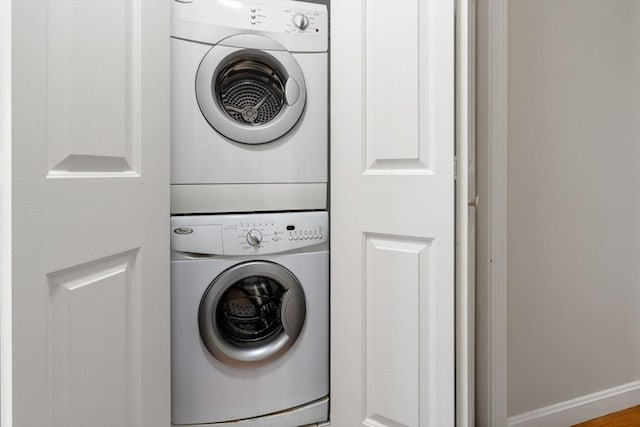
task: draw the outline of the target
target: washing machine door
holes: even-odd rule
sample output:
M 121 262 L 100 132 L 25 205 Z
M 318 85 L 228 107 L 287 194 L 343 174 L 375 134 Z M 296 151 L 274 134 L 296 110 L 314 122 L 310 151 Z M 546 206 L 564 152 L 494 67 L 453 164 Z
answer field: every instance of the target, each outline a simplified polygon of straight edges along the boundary
M 300 283 L 293 273 L 281 265 L 267 261 L 251 261 L 236 265 L 226 270 L 212 281 L 202 298 L 198 313 L 200 333 L 206 347 L 212 355 L 222 362 L 232 365 L 262 362 L 276 358 L 292 346 L 301 333 L 306 318 L 306 305 L 304 292 Z
M 196 98 L 202 113 L 208 122 L 217 132 L 234 141 L 247 144 L 261 144 L 276 140 L 290 131 L 302 116 L 306 101 L 306 87 L 303 72 L 295 59 L 281 44 L 264 36 L 253 34 L 243 34 L 229 37 L 211 48 L 204 57 L 198 69 L 196 77 Z

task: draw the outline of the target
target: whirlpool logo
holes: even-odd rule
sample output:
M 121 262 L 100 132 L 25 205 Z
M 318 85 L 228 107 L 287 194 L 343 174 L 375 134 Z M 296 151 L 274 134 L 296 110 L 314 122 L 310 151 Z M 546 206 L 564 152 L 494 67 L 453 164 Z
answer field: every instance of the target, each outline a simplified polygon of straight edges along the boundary
M 192 228 L 186 227 L 180 227 L 175 229 L 174 228 L 174 233 L 182 235 L 189 234 L 193 233 L 194 230 Z

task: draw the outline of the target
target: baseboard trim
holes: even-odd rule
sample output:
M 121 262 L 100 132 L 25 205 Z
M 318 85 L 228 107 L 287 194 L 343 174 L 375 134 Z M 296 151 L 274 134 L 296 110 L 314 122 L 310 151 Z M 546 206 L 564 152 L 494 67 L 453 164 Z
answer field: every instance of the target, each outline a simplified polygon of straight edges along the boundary
M 542 408 L 508 418 L 508 427 L 548 427 L 569 426 L 640 404 L 640 381 L 635 381 L 626 384 Z

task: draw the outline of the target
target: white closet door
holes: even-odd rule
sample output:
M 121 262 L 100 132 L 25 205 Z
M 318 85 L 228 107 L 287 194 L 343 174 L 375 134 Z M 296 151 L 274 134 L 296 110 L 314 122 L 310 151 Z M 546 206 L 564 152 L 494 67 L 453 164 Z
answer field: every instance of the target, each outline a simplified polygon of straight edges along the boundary
M 83 427 L 168 426 L 170 422 L 170 360 L 168 231 L 169 213 L 169 1 L 154 0 L 10 0 L 2 3 L 4 13 L 11 8 L 12 209 L 12 277 L 10 301 L 4 300 L 2 308 L 12 310 L 10 325 L 3 324 L 3 427 Z
M 454 0 L 340 0 L 332 3 L 331 78 L 331 168 L 332 267 L 331 425 L 338 427 L 452 427 L 454 423 L 454 28 Z

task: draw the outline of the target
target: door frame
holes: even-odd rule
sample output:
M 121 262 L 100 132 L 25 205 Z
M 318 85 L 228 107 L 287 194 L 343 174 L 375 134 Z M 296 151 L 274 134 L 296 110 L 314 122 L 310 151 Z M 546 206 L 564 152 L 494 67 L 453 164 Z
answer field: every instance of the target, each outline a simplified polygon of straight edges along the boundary
M 11 143 L 12 139 L 12 116 L 11 112 L 12 100 L 11 82 L 12 32 L 12 0 L 1 0 L 0 5 L 0 397 L 0 426 L 7 427 L 13 425 L 12 414 L 12 293 L 11 287 L 12 279 L 12 237 L 11 233 L 12 213 L 11 209 L 12 169 L 11 159 L 12 155 Z
M 476 348 L 477 354 L 476 369 L 477 427 L 507 427 L 507 165 L 508 117 L 508 0 L 478 0 L 477 63 L 477 112 L 478 191 L 481 201 L 478 211 L 477 271 L 477 292 L 476 319 L 477 331 Z
M 475 241 L 475 207 L 471 206 L 471 202 L 476 196 L 474 167 L 475 158 L 475 40 L 476 0 L 458 0 L 456 4 L 455 83 L 455 122 L 456 133 L 455 152 L 456 172 L 454 176 L 456 181 L 455 186 L 456 221 L 455 228 L 456 249 L 455 260 L 455 359 L 455 390 L 455 418 L 457 427 L 475 427 L 475 274 L 474 261 L 475 249 L 473 245 Z

